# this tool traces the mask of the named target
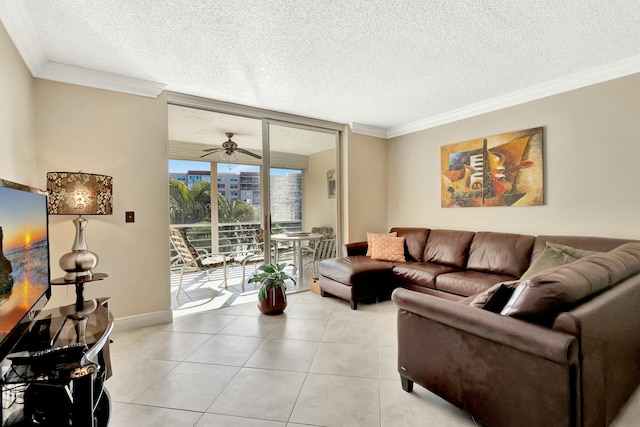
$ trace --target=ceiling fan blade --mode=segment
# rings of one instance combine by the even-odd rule
[[[206,149],[202,151],[208,151],[208,152],[200,156],[201,158],[218,152],[223,152],[227,151],[223,148],[216,148],[212,149]]]
[[[258,159],[262,159],[262,156],[259,155],[251,152],[244,149],[238,148],[236,148],[236,151],[240,152]]]

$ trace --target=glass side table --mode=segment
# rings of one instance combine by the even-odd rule
[[[109,276],[104,273],[93,273],[92,276],[79,277],[73,280],[68,280],[63,277],[54,279],[50,281],[51,285],[75,285],[76,295],[76,302],[75,306],[77,311],[79,312],[83,310],[84,298],[83,294],[84,290],[84,284],[86,283],[103,280],[105,278]]]
[[[80,317],[75,304],[42,311],[31,324],[28,331],[21,339],[15,349],[1,364],[0,384],[3,402],[1,422],[2,426],[61,426],[103,427],[107,425],[110,416],[111,400],[103,383],[112,375],[109,344],[114,320],[109,308],[109,297],[83,301],[83,312]],[[82,346],[79,352],[77,346],[70,357],[64,358],[63,362],[47,363],[31,359],[34,352],[50,349],[62,349],[73,344]]]

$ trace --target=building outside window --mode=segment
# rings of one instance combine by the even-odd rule
[[[302,171],[295,169],[271,169],[271,193],[272,201],[271,205],[272,217],[274,221],[302,221]],[[218,195],[228,201],[239,201],[247,203],[259,212],[261,200],[260,181],[260,173],[255,166],[218,164],[218,170],[232,170],[228,172],[219,172],[216,177],[217,185],[216,190]],[[170,179],[180,181],[190,189],[196,182],[211,182],[211,172],[204,170],[189,170],[185,172],[173,172],[168,175]],[[204,167],[206,162],[202,162]],[[205,212],[204,217],[208,217]]]

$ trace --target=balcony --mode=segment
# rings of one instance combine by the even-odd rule
[[[218,224],[218,231],[217,248],[213,245],[211,224],[172,224],[171,228],[185,228],[190,242],[194,247],[206,249],[207,251],[221,253],[230,256],[240,253],[244,253],[257,250],[253,236],[255,231],[261,228],[260,222],[235,222],[233,223],[222,223]],[[272,227],[272,233],[298,232],[302,230],[302,221],[287,221],[285,222],[273,222]],[[170,251],[171,267],[172,271],[181,267],[177,262],[177,255],[174,249],[170,245]],[[279,247],[285,249],[289,249],[286,247]]]
[[[227,277],[228,287],[224,287],[223,274],[224,270],[220,268],[210,272],[211,281],[208,282],[206,273],[196,271],[185,274],[183,280],[182,292],[178,292],[179,273],[182,266],[174,249],[170,244],[171,266],[172,309],[183,314],[241,304],[256,300],[257,287],[253,285],[242,286],[242,267],[238,262],[227,263]],[[185,228],[190,242],[198,249],[202,248],[210,252],[216,252],[223,253],[231,257],[237,254],[256,251],[254,232],[262,227],[259,222],[236,223],[219,223],[218,230],[217,249],[212,243],[212,235],[211,224],[171,224],[172,228]],[[302,227],[301,221],[274,223],[272,229],[274,233],[279,233],[301,231]],[[287,245],[279,244],[279,261],[292,263],[292,252]],[[297,292],[308,288],[308,284],[304,280],[297,284],[287,283],[287,293]],[[247,273],[249,278],[258,264],[247,267]]]

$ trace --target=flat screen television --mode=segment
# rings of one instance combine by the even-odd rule
[[[28,328],[30,323],[50,298],[50,275],[48,229],[47,197],[46,192],[31,187],[0,179],[0,361],[4,360]]]

